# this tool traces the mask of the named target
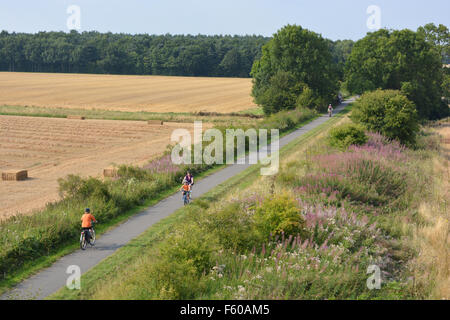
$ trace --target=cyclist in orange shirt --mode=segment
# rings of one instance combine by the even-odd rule
[[[81,226],[86,235],[86,240],[89,244],[90,240],[90,230],[92,227],[92,222],[97,222],[97,221],[94,216],[90,213],[90,209],[86,207],[85,212],[81,218],[82,224],[82,226]]]
[[[182,191],[183,197],[186,196],[190,201],[190,193],[191,187],[188,181],[184,180],[183,182],[183,186],[179,189]]]

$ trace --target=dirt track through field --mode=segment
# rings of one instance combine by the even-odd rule
[[[192,112],[203,111],[225,113],[242,111],[256,107],[250,95],[252,83],[251,79],[235,78],[174,77],[162,76],[135,76],[113,75],[72,74],[26,73],[0,72],[0,105],[38,106],[43,107],[77,108],[125,111],[172,112]]]
[[[163,152],[170,141],[170,136],[173,130],[179,128],[193,129],[193,124],[166,123],[162,126],[150,125],[143,121],[78,120],[64,119],[6,116],[0,116],[0,171],[12,169],[27,169],[30,179],[23,181],[0,181],[0,202],[2,206],[0,212],[0,219],[19,212],[25,213],[44,207],[47,202],[58,200],[57,179],[68,174],[76,174],[97,176],[101,174],[103,169],[113,163],[141,165],[147,163],[150,159]]]

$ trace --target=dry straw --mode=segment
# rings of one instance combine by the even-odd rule
[[[163,125],[163,121],[159,120],[148,120],[148,124],[153,125]]]
[[[108,167],[103,170],[103,175],[104,177],[113,178],[118,176],[118,171],[116,167]]]
[[[2,172],[2,180],[5,181],[18,181],[25,180],[28,178],[28,174],[27,170],[9,170],[11,171]]]

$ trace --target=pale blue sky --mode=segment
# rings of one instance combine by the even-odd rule
[[[333,40],[342,39],[360,39],[369,31],[366,25],[368,17],[366,10],[369,5],[378,5],[381,10],[381,26],[396,29],[410,28],[414,30],[428,22],[441,23],[450,28],[450,0],[444,0],[282,0],[146,0],[26,0],[0,0],[0,30],[34,33],[40,31],[68,31],[66,23],[69,14],[65,13],[69,5],[78,5],[81,10],[81,31],[95,30],[102,32],[127,33],[170,34],[255,34],[269,36],[288,23],[301,25]]]

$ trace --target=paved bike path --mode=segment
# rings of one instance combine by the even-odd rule
[[[95,247],[91,248],[89,247],[84,251],[78,250],[61,258],[49,267],[32,276],[1,296],[0,300],[11,299],[42,299],[54,293],[64,286],[70,274],[66,273],[67,268],[72,265],[79,266],[83,274],[133,239],[137,237],[154,224],[173,213],[184,205],[179,192],[163,200],[141,212],[133,216],[126,221],[115,228],[105,233],[97,239]],[[246,164],[233,164],[202,179],[195,183],[194,196],[199,197],[218,185],[222,183],[251,166],[246,160]],[[282,147],[304,134],[325,122],[329,119],[328,115],[323,115],[293,132],[279,139],[279,147]],[[352,100],[348,100],[335,109],[335,114],[341,111]]]

